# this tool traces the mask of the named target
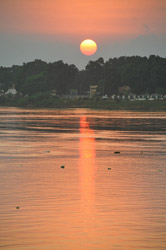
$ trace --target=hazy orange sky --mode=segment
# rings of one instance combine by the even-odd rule
[[[49,57],[50,51],[48,51],[48,58],[46,55],[46,51],[42,52],[42,50],[48,48],[53,49],[55,60],[64,59],[71,61],[69,57],[68,48],[70,48],[73,63],[77,64],[77,60],[84,62],[90,60],[78,54],[79,44],[83,39],[90,38],[95,40],[98,44],[98,53],[93,58],[106,55],[110,57],[116,56],[116,52],[126,53],[133,45],[133,51],[129,51],[128,54],[142,54],[161,54],[163,56],[164,47],[166,36],[166,0],[118,0],[114,1],[108,0],[53,0],[0,0],[0,52],[3,51],[3,61],[1,56],[0,65],[6,64],[10,64],[9,56],[5,55],[4,50],[12,51],[12,46],[18,50],[17,45],[24,51],[21,56],[19,50],[16,56],[15,62],[12,58],[10,63],[20,63],[24,56],[24,61],[33,59],[33,55],[40,58],[40,53],[39,48],[42,47],[41,51],[41,59],[53,61],[53,57]],[[147,46],[150,46],[146,52],[144,46]],[[34,53],[34,46],[37,50],[36,56]],[[150,40],[152,45],[148,44]],[[62,54],[60,59],[60,50]],[[67,51],[67,58],[65,52],[65,51]],[[107,54],[110,50],[110,55]]]

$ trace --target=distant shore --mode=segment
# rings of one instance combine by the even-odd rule
[[[147,100],[143,101],[127,101],[123,100],[116,102],[118,101],[111,100],[83,99],[76,99],[54,98],[56,97],[46,98],[47,97],[39,98],[34,97],[36,98],[30,97],[26,97],[22,98],[22,97],[6,100],[2,102],[0,102],[0,106],[16,107],[31,108],[66,108],[64,109],[71,108],[87,108],[96,109],[117,110],[142,111],[162,111],[162,112],[166,111],[166,100],[155,100],[151,101]]]

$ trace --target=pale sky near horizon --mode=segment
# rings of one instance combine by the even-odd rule
[[[80,69],[83,69],[90,60],[95,60],[101,56],[106,60],[113,57],[139,55],[141,56],[158,55],[162,57],[166,57],[166,0],[118,0],[114,1],[108,0],[46,0],[0,0],[0,66],[4,66],[21,65],[25,62],[33,61],[35,59],[40,59],[49,62],[54,62],[62,59],[65,63],[74,64]],[[91,56],[82,55],[79,48],[81,41],[88,38],[95,40],[98,46],[97,53]]]

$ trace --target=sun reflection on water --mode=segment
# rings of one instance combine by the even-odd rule
[[[95,149],[95,143],[94,132],[90,127],[86,116],[81,116],[80,121],[80,149],[79,147],[80,155],[80,165],[79,163],[80,169],[80,186],[81,192],[82,208],[85,213],[88,213],[94,209],[95,189],[95,160],[96,156]]]

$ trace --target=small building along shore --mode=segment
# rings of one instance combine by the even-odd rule
[[[18,93],[15,87],[15,84],[13,84],[5,93],[6,95],[11,94],[12,95],[16,95]]]

